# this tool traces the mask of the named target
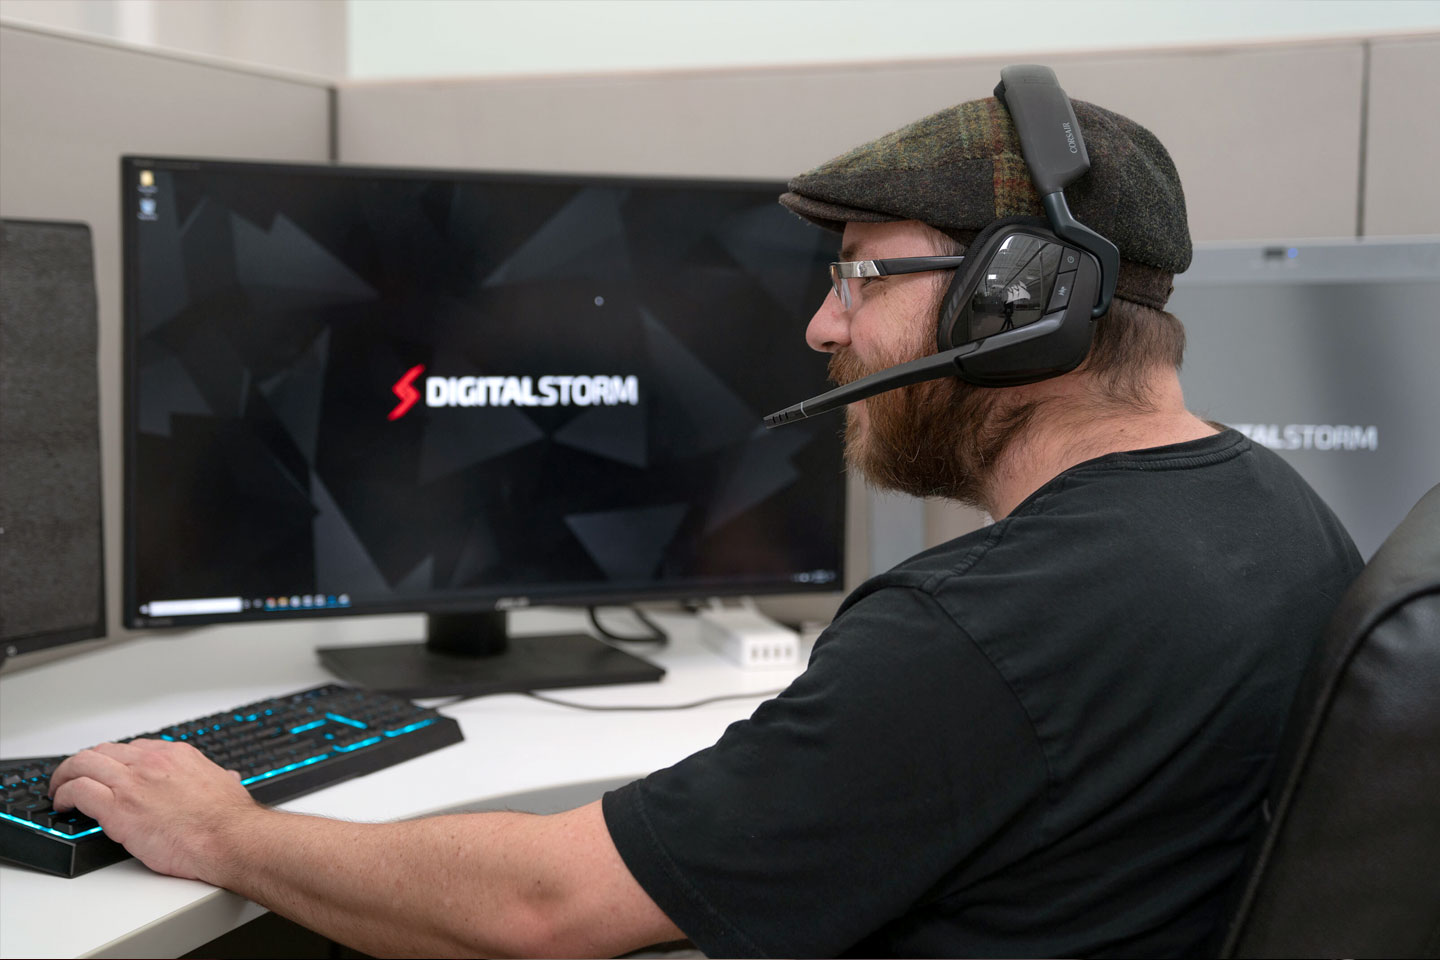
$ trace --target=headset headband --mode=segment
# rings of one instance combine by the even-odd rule
[[[1054,234],[1095,256],[1101,268],[1101,288],[1091,315],[1096,320],[1109,309],[1119,270],[1119,252],[1113,243],[1074,219],[1063,194],[1064,188],[1091,169],[1081,130],[1068,97],[1064,93],[1053,70],[1043,65],[1014,65],[1003,68],[994,94],[1011,115],[1026,163]]]

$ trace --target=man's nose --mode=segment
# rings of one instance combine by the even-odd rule
[[[807,344],[813,349],[820,352],[833,353],[850,344],[849,331],[849,315],[832,289],[825,298],[807,326],[806,335]]]

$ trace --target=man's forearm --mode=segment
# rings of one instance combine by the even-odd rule
[[[123,744],[101,744],[66,759],[50,779],[56,809],[78,808],[97,819],[109,835],[153,870],[222,885],[333,939],[378,955],[424,956],[614,955],[658,942],[684,937],[633,877],[612,840],[600,801],[551,817],[504,813],[458,815],[387,824],[359,824],[269,811],[256,805],[234,773],[222,770],[189,744],[142,739]]]
[[[557,891],[547,890],[545,874],[535,868],[545,858],[526,856],[539,817],[509,813],[459,815],[388,824],[360,824],[256,809],[218,833],[205,877],[334,940],[378,956],[507,956],[550,952],[543,947],[551,935],[543,906]]]

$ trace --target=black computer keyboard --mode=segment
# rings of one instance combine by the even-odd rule
[[[260,802],[277,803],[424,754],[464,739],[456,721],[391,695],[330,684],[171,726],[140,737],[190,742],[221,767],[238,771],[251,794]],[[61,876],[74,877],[130,856],[93,820],[76,811],[56,813],[47,794],[49,777],[64,756],[0,761],[0,858]]]

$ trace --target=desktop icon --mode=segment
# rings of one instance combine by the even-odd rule
[[[139,202],[139,211],[138,215],[141,220],[153,221],[158,219],[157,214],[157,201],[152,197],[142,197]]]
[[[153,171],[147,169],[139,171],[139,184],[141,188],[153,188],[155,183]]]

